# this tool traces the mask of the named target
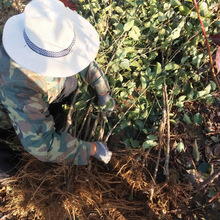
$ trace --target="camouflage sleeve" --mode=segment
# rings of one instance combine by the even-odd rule
[[[85,82],[86,82],[93,87],[96,91],[98,95],[105,93],[109,91],[109,86],[108,81],[103,72],[99,67],[97,63],[94,60],[89,66],[82,71],[80,73],[81,76]]]
[[[10,118],[17,134],[25,150],[41,161],[48,162],[60,162],[65,160],[77,165],[84,165],[88,164],[89,160],[91,147],[89,142],[85,142],[75,138],[65,132],[56,133],[54,125],[54,121],[48,110],[48,103],[43,101],[45,93],[36,89],[33,82],[27,82],[19,80],[13,80],[13,73],[11,80],[2,86],[0,92],[0,98],[2,103],[7,110]]]

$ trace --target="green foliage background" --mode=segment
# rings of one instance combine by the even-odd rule
[[[101,48],[97,57],[97,61],[106,73],[110,83],[113,96],[117,102],[117,117],[122,120],[115,132],[125,129],[126,134],[123,140],[126,146],[149,148],[157,144],[155,133],[158,129],[162,113],[163,100],[162,99],[164,77],[168,87],[169,103],[171,111],[170,117],[173,125],[177,124],[179,120],[183,120],[187,125],[191,123],[201,125],[203,118],[199,112],[194,115],[189,115],[184,109],[184,103],[189,101],[214,102],[212,92],[216,90],[216,86],[210,77],[209,59],[204,38],[198,17],[192,1],[188,0],[181,1],[177,0],[147,0],[102,1],[92,0],[86,1],[80,0],[81,6],[78,11],[94,25],[100,34],[101,44]],[[204,0],[199,2],[200,11],[206,30],[208,36],[218,32],[220,22],[219,18],[218,9],[219,5],[218,0]],[[211,50],[213,54],[215,50],[215,46],[210,42],[212,46]],[[126,115],[125,112],[133,103],[133,106]],[[173,112],[174,108],[177,113]]]

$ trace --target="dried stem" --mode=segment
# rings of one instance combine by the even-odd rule
[[[157,160],[154,172],[153,178],[154,182],[153,180],[152,186],[150,190],[150,200],[152,201],[154,194],[154,189],[156,181],[158,171],[159,163],[161,155],[161,150],[163,145],[164,135],[165,126],[166,124],[167,112],[165,108],[166,105],[165,100],[165,92],[163,89],[163,103],[164,107],[162,113],[162,118],[159,129],[159,146],[158,146],[159,148],[158,153]]]
[[[164,170],[164,175],[166,175],[168,181],[169,179],[169,166],[170,150],[170,126],[169,109],[168,97],[167,90],[167,86],[165,80],[165,76],[164,78],[164,93],[165,99],[164,101],[166,113],[167,125],[167,141],[166,152],[166,156]]]
[[[126,36],[127,36],[125,33],[121,41],[118,45],[116,49],[109,62],[108,63],[108,64],[105,70],[105,74],[106,74],[111,63],[116,55],[116,54],[118,50],[121,46],[124,41]]]
[[[91,141],[91,139],[94,135],[99,121],[100,117],[100,113],[98,113],[98,114],[95,121],[92,129],[88,138],[88,141]]]
[[[76,98],[79,93],[79,89],[78,88],[74,95],[70,106],[69,112],[68,112],[66,125],[64,130],[66,133],[69,129],[69,128],[72,124],[72,117],[74,110],[74,106],[76,99]]]
[[[88,1],[90,6],[90,10],[94,21],[94,24],[97,25],[96,18],[95,20],[95,15],[92,9],[91,5],[91,1],[89,0]]]
[[[220,90],[220,86],[217,78],[215,72],[213,61],[210,49],[210,44],[209,46],[208,40],[204,26],[199,10],[198,5],[196,0],[193,0],[194,4],[196,8],[197,12],[201,25],[202,31],[203,31],[203,35],[204,35],[207,48],[210,60],[211,69],[212,71],[212,75],[218,89],[219,90]]]
[[[92,109],[91,107],[90,114],[88,116],[87,123],[86,121],[85,134],[83,140],[85,140],[86,142],[90,129],[91,119],[91,115]]]
[[[103,141],[104,133],[106,122],[107,120],[103,117],[102,117],[100,129],[98,140],[99,141]]]
[[[77,136],[78,139],[84,127],[86,121],[88,117],[91,110],[91,104],[93,99],[92,99],[89,104],[89,106],[87,110],[86,114],[83,120],[81,127]]]

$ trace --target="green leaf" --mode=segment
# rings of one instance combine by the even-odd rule
[[[147,138],[149,140],[157,140],[157,136],[153,135],[148,135]]]
[[[187,123],[188,125],[192,123],[189,116],[188,115],[184,113],[183,120],[183,121]]]
[[[163,77],[160,77],[155,81],[154,86],[155,86],[157,90],[162,88],[163,84]]]
[[[134,24],[134,20],[131,20],[127,22],[124,26],[124,31],[128,31],[132,28]]]
[[[130,64],[128,59],[122,59],[122,63],[121,61],[120,66],[122,69],[128,69],[130,65]]]
[[[112,68],[114,72],[118,72],[120,69],[120,65],[119,67],[118,63],[113,63],[115,64],[112,64],[111,68]]]
[[[140,130],[144,129],[144,122],[140,120],[136,120],[135,123],[135,124],[138,128]]]
[[[159,12],[158,17],[159,22],[163,22],[166,18],[166,14],[165,14],[161,12]]]
[[[212,89],[211,84],[210,84],[204,89],[207,93],[208,95],[211,91],[211,87]]]
[[[170,2],[173,7],[178,6],[182,5],[180,4],[182,3],[178,0],[171,0],[171,2]]]
[[[110,85],[114,87],[116,83],[116,81],[114,77],[110,76],[108,80]]]
[[[125,120],[123,120],[120,124],[120,128],[123,129],[129,126],[129,123]]]
[[[156,75],[161,73],[162,69],[161,63],[157,62],[156,65]]]
[[[128,88],[135,88],[136,87],[136,83],[134,81],[130,81],[127,85]]]
[[[151,22],[149,21],[144,23],[145,28],[147,28],[151,27]]]
[[[137,120],[139,117],[139,112],[135,111],[130,111],[127,118],[129,120]]]
[[[181,60],[181,64],[184,64],[189,58],[189,56],[184,56],[186,57],[182,57]]]
[[[215,82],[214,81],[210,81],[211,87],[213,92],[214,91],[215,91],[217,87]]]
[[[130,65],[130,66],[139,67],[140,69],[141,66],[139,62],[135,60],[136,61],[133,61]]]
[[[176,27],[178,28],[173,29],[171,33],[168,38],[168,40],[174,40],[180,37],[182,28],[183,28],[185,23],[184,22],[183,20],[181,23],[180,21],[180,24]]]
[[[179,142],[176,147],[176,150],[180,153],[183,151],[185,151],[185,148],[183,142]]]
[[[137,26],[133,26],[131,30],[130,32],[129,30],[129,37],[130,37],[137,41],[139,38],[141,34],[140,35],[140,30]]]
[[[161,38],[162,37],[166,34],[166,30],[165,29],[160,29],[162,30],[159,30],[158,34]]]
[[[200,113],[196,113],[193,117],[194,124],[195,122],[197,125],[201,125],[203,120],[203,118],[201,114]]]
[[[118,22],[115,26],[116,29],[120,31],[123,31],[124,29],[124,28],[123,24],[119,23]]]
[[[165,69],[166,71],[179,69],[181,67],[173,62],[170,63],[168,63],[165,67]]]
[[[159,144],[153,140],[147,140],[142,144],[142,148],[144,149],[148,149],[153,147]]]
[[[194,56],[192,60],[192,63],[198,68],[199,68],[201,60],[202,59],[204,55],[203,54],[199,54],[199,55]]]
[[[140,78],[141,84],[142,89],[145,89],[147,86],[147,82],[145,77],[141,76]]]
[[[124,11],[121,7],[117,6],[116,5],[115,10],[117,13],[121,13],[121,15]]]
[[[184,5],[180,5],[179,8],[180,13],[185,16],[191,11],[189,7],[188,9],[188,7]]]
[[[122,82],[123,82],[123,77],[119,72],[116,77],[116,80]]]
[[[130,141],[133,148],[137,148],[141,145],[139,145],[139,141],[137,140],[133,140],[131,137]]]
[[[184,94],[182,97],[181,95],[178,99],[179,102],[183,102],[185,100],[186,96]]]
[[[198,167],[198,172],[199,172],[203,174],[207,173],[211,168],[211,165],[209,163],[205,162],[201,163]]]
[[[207,95],[207,91],[201,91],[197,92],[196,98],[197,96],[197,98],[202,97],[206,95]]]
[[[184,93],[186,94],[190,92],[192,88],[192,87],[189,81],[188,80],[185,84],[184,82],[183,89]]]
[[[201,16],[205,17],[206,16],[209,14],[209,10],[208,6],[206,2],[200,2],[199,5],[200,12]]]
[[[126,146],[127,147],[131,147],[131,144],[129,139],[127,139],[123,140],[123,141]]]
[[[198,162],[200,158],[200,155],[198,147],[197,140],[195,140],[193,148],[193,156],[196,162]]]
[[[127,91],[123,91],[120,93],[120,97],[124,98],[127,97],[128,94]]]
[[[191,89],[189,93],[187,95],[188,100],[194,99],[193,98],[195,93],[193,89]]]

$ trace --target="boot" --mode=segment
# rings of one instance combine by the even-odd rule
[[[13,151],[8,144],[4,143],[5,142],[0,142],[0,180],[4,178],[7,178],[13,176],[17,171],[19,166],[19,162],[21,157],[19,152],[17,151]]]

